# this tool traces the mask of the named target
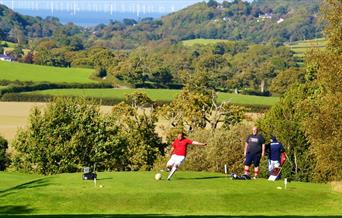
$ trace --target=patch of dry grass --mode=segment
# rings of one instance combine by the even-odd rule
[[[9,141],[9,145],[14,138],[19,127],[20,128],[25,127],[28,123],[28,118],[33,107],[36,106],[40,107],[45,107],[46,103],[41,103],[21,102],[0,102],[0,135],[2,136]],[[101,106],[101,112],[105,113],[109,113],[110,112],[112,107],[110,106]]]
[[[334,191],[341,192],[342,194],[342,181],[333,181],[335,182],[331,182],[331,186]]]

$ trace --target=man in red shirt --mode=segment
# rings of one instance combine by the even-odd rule
[[[170,169],[170,172],[167,179],[170,180],[173,175],[180,165],[184,162],[187,152],[187,146],[192,144],[193,145],[201,145],[205,146],[207,145],[206,143],[202,143],[195,141],[193,141],[189,139],[184,137],[184,133],[180,131],[177,138],[173,141],[172,145],[171,156],[170,160],[167,163],[167,168]]]

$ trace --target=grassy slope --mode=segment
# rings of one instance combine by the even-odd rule
[[[153,100],[158,100],[169,101],[173,100],[176,95],[180,92],[179,90],[157,89],[50,89],[52,90],[47,90],[31,92],[27,92],[27,94],[33,93],[38,94],[46,94],[58,96],[86,96],[91,97],[110,98],[114,98],[123,99],[125,95],[131,93],[135,91],[139,91],[144,92]],[[232,103],[239,104],[247,104],[268,105],[272,105],[276,103],[279,98],[275,97],[263,97],[257,96],[239,95],[228,93],[219,93],[218,100],[221,101],[231,99]]]
[[[314,48],[320,49],[324,49],[326,46],[327,42],[325,38],[317,38],[317,39],[301,41],[297,41],[292,43],[286,44],[292,49],[290,50],[294,51],[296,56],[300,57],[304,57],[305,53],[311,49]]]
[[[63,68],[43,66],[38,65],[26,64],[10,62],[0,61],[0,80],[8,80],[12,81],[16,80],[23,81],[37,81],[60,82],[67,82],[88,83],[92,83],[96,81],[90,79],[89,78],[93,71],[92,69],[70,68]]]
[[[41,214],[112,214],[197,215],[269,215],[277,216],[304,215],[342,215],[342,193],[334,192],[328,184],[316,184],[293,182],[289,183],[288,188],[279,190],[278,186],[283,187],[282,181],[270,182],[264,179],[245,181],[235,181],[225,178],[222,174],[198,172],[177,172],[172,181],[161,180],[156,182],[153,178],[155,172],[142,172],[100,173],[95,187],[93,181],[81,181],[81,173],[73,174],[64,174],[45,177],[25,174],[1,172],[0,195],[1,204],[0,209],[0,214],[16,214],[20,213]]]
[[[194,39],[190,40],[186,40],[182,41],[183,45],[188,46],[192,46],[196,44],[205,45],[211,44],[215,44],[221,42],[231,42],[231,40],[215,39]]]
[[[8,48],[15,48],[17,44],[15,43],[10,42],[6,41],[4,41],[0,40],[0,45],[5,46],[3,45],[7,44]]]

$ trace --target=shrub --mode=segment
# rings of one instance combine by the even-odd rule
[[[244,124],[239,124],[234,126],[230,130],[222,129],[218,129],[214,131],[206,130],[200,130],[196,131],[189,135],[189,139],[190,138],[197,141],[208,143],[208,146],[204,147],[200,146],[190,146],[188,150],[188,155],[186,160],[186,164],[184,164],[184,169],[189,170],[200,171],[223,172],[224,166],[226,163],[231,174],[233,172],[238,173],[243,171],[243,154],[244,144],[248,134],[250,134],[251,126]]]
[[[6,153],[7,147],[8,149],[8,144],[7,140],[0,136],[0,171],[2,171],[6,169],[8,163],[8,159]]]
[[[48,174],[68,172],[74,172],[85,166],[90,166],[97,162],[98,169],[115,169],[119,163],[121,147],[124,146],[124,141],[118,134],[118,128],[109,124],[104,116],[100,114],[99,107],[82,99],[57,98],[44,109],[34,108],[29,118],[30,122],[29,127],[18,132],[13,144],[16,151],[13,162],[14,167],[18,170]]]

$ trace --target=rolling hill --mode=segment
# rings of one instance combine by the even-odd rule
[[[21,63],[0,61],[0,80],[16,81],[16,80],[24,82],[25,81],[43,82],[68,83],[95,83],[96,81],[90,79],[91,74],[95,71],[93,69],[73,68],[62,68],[45,66],[29,64],[25,64]]]

